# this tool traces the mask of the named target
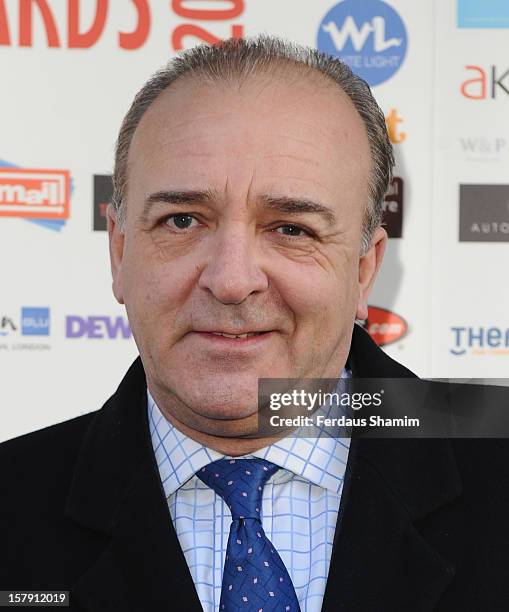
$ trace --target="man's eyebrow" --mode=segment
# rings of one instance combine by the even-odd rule
[[[199,190],[191,190],[187,191],[177,190],[163,190],[149,194],[145,200],[142,213],[142,219],[146,222],[151,206],[157,203],[165,203],[178,206],[183,205],[192,205],[212,201],[215,197],[215,193],[211,190],[207,190],[203,191]]]
[[[324,205],[306,198],[291,197],[283,196],[278,197],[270,196],[264,196],[260,199],[265,207],[275,211],[292,214],[309,213],[315,213],[321,215],[330,225],[335,224],[336,220],[336,216],[331,209]]]
[[[321,215],[330,225],[335,224],[336,220],[335,214],[326,206],[310,199],[304,198],[285,196],[275,196],[265,195],[257,198],[265,208],[278,212],[293,214],[312,213]],[[160,203],[165,203],[178,206],[183,205],[193,205],[203,203],[209,203],[218,198],[216,193],[213,189],[207,190],[166,190],[158,191],[148,195],[145,201],[142,213],[142,218],[146,221],[150,210],[153,204]]]

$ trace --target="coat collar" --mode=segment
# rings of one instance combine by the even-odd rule
[[[172,522],[159,477],[150,438],[146,406],[146,379],[139,357],[131,367],[114,395],[97,414],[86,435],[78,460],[66,507],[66,515],[83,527],[110,535],[110,543],[93,565],[85,572],[71,589],[74,598],[88,611],[111,612],[116,610],[159,609],[201,610],[201,606]],[[323,610],[392,609],[430,609],[452,578],[453,569],[418,533],[413,523],[459,495],[461,484],[448,440],[381,440],[360,438],[352,440]],[[354,377],[408,377],[414,375],[380,350],[363,330],[355,324],[348,363]]]

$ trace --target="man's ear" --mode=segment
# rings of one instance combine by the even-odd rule
[[[369,248],[364,255],[359,258],[359,295],[356,318],[360,320],[365,320],[368,316],[368,299],[383,258],[388,238],[387,233],[383,227],[379,226],[374,232]]]
[[[124,303],[123,289],[122,284],[122,264],[124,248],[124,234],[119,225],[118,220],[118,215],[111,202],[107,208],[107,226],[109,238],[109,245],[110,261],[112,277],[112,289],[115,297],[120,304]]]

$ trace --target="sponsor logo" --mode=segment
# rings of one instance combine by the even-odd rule
[[[457,22],[458,28],[509,28],[509,3],[505,0],[457,0]]]
[[[499,69],[497,66],[493,65],[486,69],[480,66],[472,65],[464,66],[468,73],[469,78],[462,82],[460,88],[461,94],[468,99],[473,100],[497,99],[509,94],[509,68],[503,69]]]
[[[31,307],[23,307],[21,313],[21,329],[23,335],[38,336],[48,336],[50,332],[50,312],[49,308]]]
[[[17,331],[17,327],[14,322],[12,318],[6,315],[2,315],[0,318],[0,336],[6,336],[13,332]]]
[[[509,137],[495,136],[497,137],[473,136],[464,136],[459,138],[459,145],[464,157],[467,161],[477,161],[481,160],[488,161],[494,161],[499,160],[509,152]]]
[[[389,238],[402,238],[403,211],[404,185],[402,177],[393,177],[388,191],[383,202],[383,222]]]
[[[485,185],[465,184],[460,186],[459,211],[460,222],[459,227],[459,242],[509,242],[509,185]]]
[[[403,338],[406,334],[408,330],[408,324],[402,317],[386,309],[373,306],[368,306],[368,318],[364,321],[363,326],[370,335],[377,345],[382,346],[393,343]]]
[[[111,175],[94,175],[94,187],[93,218],[94,216],[93,225],[94,231],[107,231],[106,210],[108,205],[111,200],[113,189],[112,179]]]
[[[373,86],[381,84],[393,76],[403,63],[407,48],[407,34],[405,26],[399,14],[388,4],[380,0],[343,0],[330,9],[320,23],[317,39],[317,47],[321,51],[339,58],[349,65],[353,71]]]
[[[2,167],[0,171],[0,216],[7,216],[55,219],[67,219],[69,215],[70,189],[70,181],[69,172],[65,170],[43,170],[12,168]]]
[[[29,341],[24,339],[25,336],[49,336],[50,332],[50,309],[47,307],[22,307],[20,313],[20,317],[12,317],[9,315],[0,315],[0,337],[5,337],[0,339],[0,351],[43,351],[51,349],[51,345],[43,341]]]
[[[66,338],[113,339],[119,338],[124,339],[132,338],[132,335],[128,321],[125,317],[121,316],[114,317],[106,316],[89,316],[85,317],[73,315],[66,317]]]
[[[468,354],[479,356],[482,355],[509,355],[509,328],[503,328],[494,326],[490,327],[478,326],[480,327],[451,327],[450,329],[452,336],[453,345],[450,349],[450,353],[456,356],[461,356]]]
[[[388,114],[385,118],[385,120],[389,138],[392,144],[400,144],[406,140],[407,136],[406,132],[399,130],[399,124],[403,123],[404,119],[398,115],[397,109],[392,108]]]
[[[0,216],[18,217],[52,230],[61,231],[70,215],[70,198],[72,190],[72,182],[68,170],[47,170],[22,168],[4,160],[0,160]]]

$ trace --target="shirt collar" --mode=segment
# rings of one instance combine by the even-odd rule
[[[346,437],[341,438],[332,436],[324,429],[318,429],[314,438],[297,437],[294,433],[252,453],[244,457],[259,457],[275,463],[282,468],[274,477],[278,482],[288,479],[289,472],[303,479],[337,494],[342,487],[351,439]],[[166,498],[171,495],[204,466],[226,456],[205,446],[182,433],[165,418],[147,388],[149,425],[152,444]],[[351,375],[347,370],[343,370],[340,378],[347,378]]]

